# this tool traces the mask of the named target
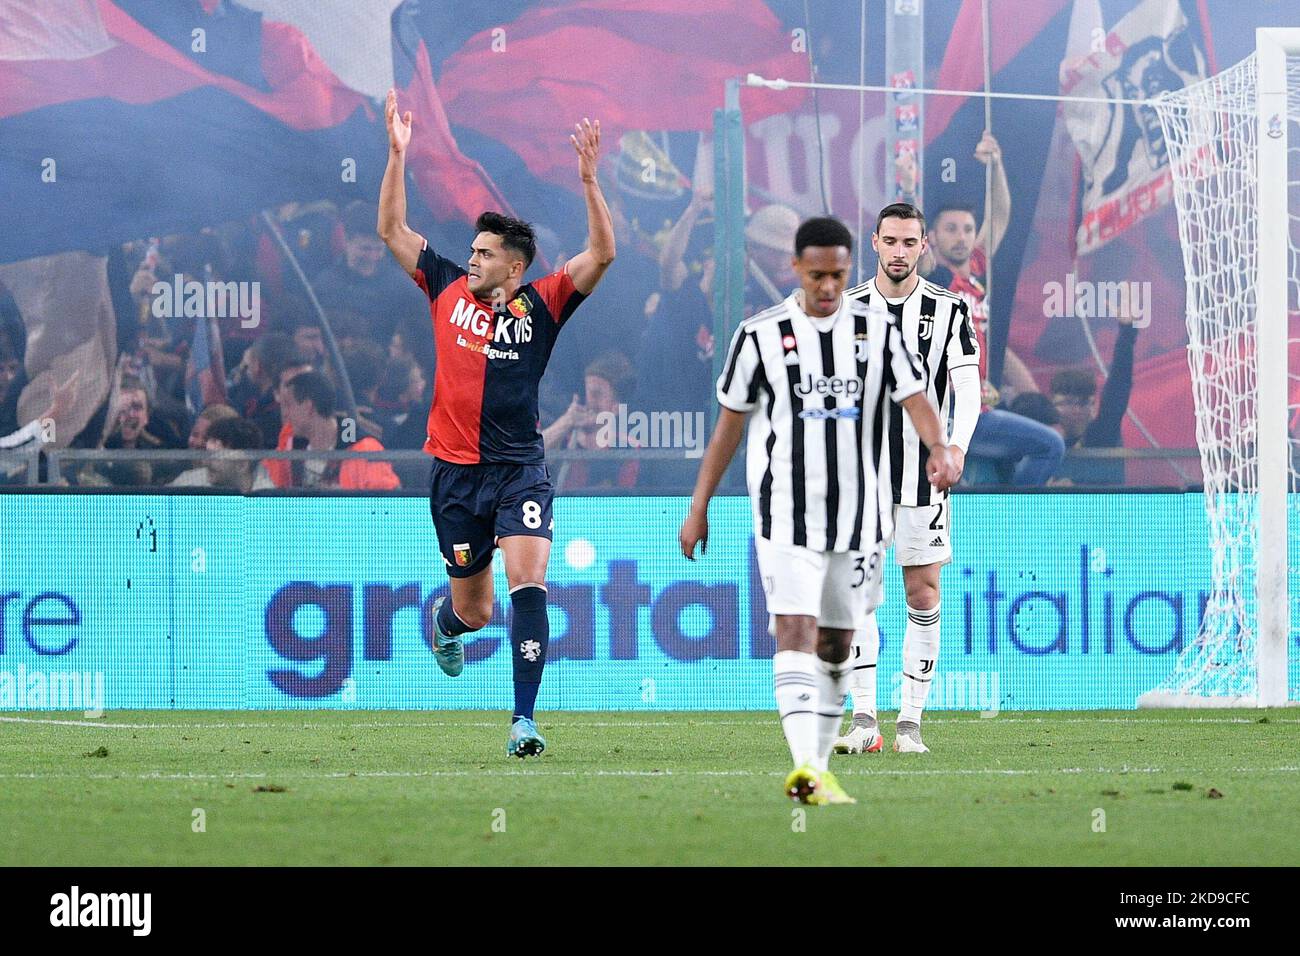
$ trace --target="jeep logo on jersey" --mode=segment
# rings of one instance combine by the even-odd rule
[[[853,397],[861,394],[863,387],[862,381],[859,377],[819,376],[815,377],[810,374],[804,377],[795,388],[795,392],[802,397],[813,395],[829,395]]]
[[[462,329],[470,331],[477,336],[486,336],[491,328],[492,319],[491,314],[471,301],[459,298],[448,321]]]

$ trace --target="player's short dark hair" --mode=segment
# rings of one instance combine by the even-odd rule
[[[237,417],[226,417],[211,423],[207,433],[207,438],[221,443],[227,450],[249,450],[261,448],[263,440],[261,431],[253,422]]]
[[[807,247],[844,247],[851,252],[853,244],[852,235],[846,225],[834,217],[814,217],[803,222],[796,231],[794,252],[796,257],[800,256]]]
[[[1060,422],[1060,415],[1051,400],[1046,396],[1038,392],[1030,392],[1019,395],[1007,407],[1007,411],[1030,419],[1050,427],[1056,425]]]
[[[1086,399],[1092,399],[1096,393],[1096,382],[1094,374],[1086,369],[1077,368],[1060,370],[1052,376],[1050,387],[1050,393]]]
[[[310,401],[317,414],[327,417],[334,414],[336,407],[336,393],[333,385],[325,375],[309,370],[291,378],[286,385],[292,392],[296,401]]]
[[[503,247],[520,255],[524,260],[526,268],[531,266],[536,253],[537,239],[532,226],[524,221],[505,216],[494,211],[485,211],[477,219],[475,225],[476,232],[486,232],[499,236]]]
[[[884,220],[890,218],[896,218],[906,220],[917,220],[920,224],[922,237],[926,234],[926,218],[919,208],[909,203],[903,202],[896,202],[888,205],[881,209],[876,220],[875,231],[877,235]]]
[[[937,224],[945,213],[954,212],[959,212],[968,214],[978,222],[978,217],[974,205],[968,202],[950,201],[945,201],[939,205],[937,209],[933,214],[932,221]]]

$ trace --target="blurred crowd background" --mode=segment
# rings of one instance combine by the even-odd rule
[[[983,82],[978,0],[889,4],[923,19],[920,73],[888,75],[884,5],[824,0],[565,0],[467,5],[388,0],[313,8],[280,0],[54,0],[38,5],[0,5],[0,202],[8,224],[0,243],[0,437],[13,449],[204,450],[192,461],[99,457],[40,472],[40,481],[90,486],[425,488],[427,461],[231,461],[213,452],[301,447],[334,418],[340,451],[420,450],[436,370],[427,300],[376,236],[376,203],[386,148],[380,99],[390,85],[415,116],[408,222],[446,257],[466,260],[476,213],[493,207],[535,222],[540,242],[534,279],[581,249],[586,228],[567,131],[575,119],[600,117],[606,131],[602,182],[616,221],[618,261],[560,338],[541,392],[542,431],[557,475],[561,492],[689,493],[699,449],[670,456],[604,446],[597,424],[602,412],[711,414],[717,351],[727,345],[717,303],[714,123],[726,80],[749,74],[836,83],[978,89]],[[1158,123],[1141,107],[997,101],[987,128],[982,98],[743,88],[745,314],[773,305],[796,286],[789,259],[800,219],[830,211],[854,230],[860,283],[875,273],[869,238],[877,209],[899,197],[916,197],[930,221],[928,277],[967,296],[981,321],[988,356],[985,403],[1025,423],[967,466],[973,485],[1184,486],[1198,483],[1177,223]],[[1044,0],[1031,6],[991,0],[994,89],[1134,98],[1180,87],[1250,53],[1255,26],[1300,22],[1300,2],[1263,5],[1249,23],[1227,6],[1189,0]],[[184,308],[188,282],[231,288],[255,316]],[[1119,308],[1082,307],[1076,290],[1113,282],[1134,291]],[[28,483],[29,469],[14,455],[0,458],[0,481]],[[1079,453],[1118,448],[1159,454],[1128,459]]]

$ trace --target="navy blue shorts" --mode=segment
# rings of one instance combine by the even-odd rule
[[[450,576],[464,578],[477,574],[490,564],[498,538],[514,535],[528,535],[551,539],[553,526],[552,510],[553,488],[548,467],[544,464],[530,465],[491,463],[465,465],[451,463],[435,458],[432,464],[430,482],[430,509],[441,553]]]

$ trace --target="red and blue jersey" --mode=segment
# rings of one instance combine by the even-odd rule
[[[466,270],[425,247],[421,253],[413,277],[429,297],[437,361],[433,400],[427,421],[425,451],[442,460],[458,464],[495,463],[543,464],[543,441],[539,428],[538,387],[560,330],[585,297],[562,270],[521,286],[508,303],[496,310],[469,292]]]

